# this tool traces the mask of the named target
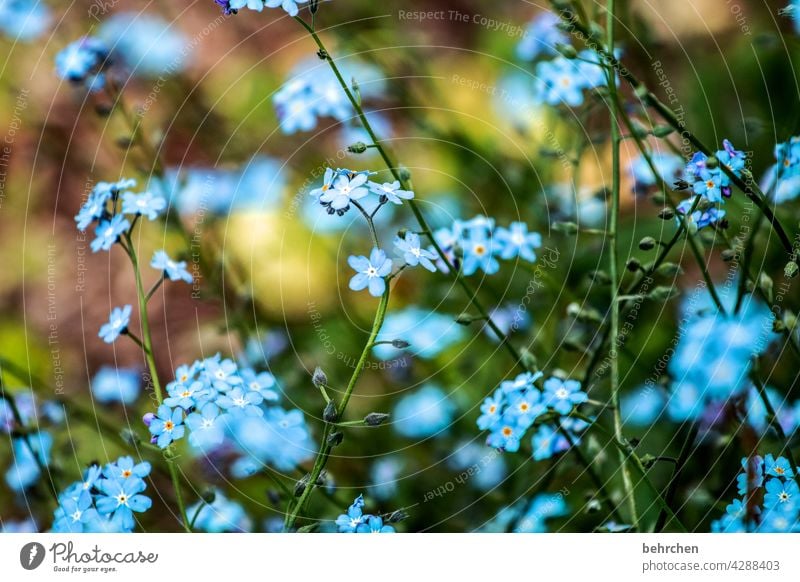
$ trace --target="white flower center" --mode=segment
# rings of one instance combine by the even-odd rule
[[[73,513],[72,513],[70,517],[72,518],[73,522],[77,522],[81,520],[82,511],[78,510],[77,510]]]
[[[372,266],[369,266],[366,271],[365,273],[369,278],[373,278],[378,276],[378,273],[376,268]]]
[[[557,398],[561,399],[565,399],[569,396],[569,392],[564,388],[563,387],[559,389],[558,389],[555,394]]]

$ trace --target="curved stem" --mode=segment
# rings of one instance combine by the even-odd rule
[[[388,283],[380,300],[369,336],[359,358],[346,388],[339,403],[336,407],[336,418],[340,419],[344,413],[357,383],[366,364],[367,359],[383,324],[389,300],[390,289]],[[284,525],[284,531],[290,531],[294,526],[297,519],[304,510],[320,476],[330,457],[333,446],[327,442],[332,429],[332,423],[326,422],[323,432],[320,448],[306,484],[298,500],[291,511],[287,515]]]

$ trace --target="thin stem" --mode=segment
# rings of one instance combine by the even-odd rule
[[[340,401],[336,408],[336,418],[342,418],[357,383],[366,364],[367,359],[383,324],[389,300],[390,289],[387,285],[379,303],[368,339],[357,362],[350,380]],[[291,511],[287,513],[287,517],[284,523],[284,531],[290,531],[294,526],[297,519],[304,510],[315,487],[318,479],[329,459],[333,446],[327,442],[331,431],[332,424],[326,422],[323,431],[321,445],[305,487],[298,500]]]
[[[675,462],[675,466],[672,477],[668,485],[664,500],[668,506],[672,506],[676,495],[679,481],[682,473],[690,456],[692,450],[692,446],[698,434],[698,427],[696,423],[692,423],[687,428],[687,433],[679,454],[678,458]],[[657,519],[654,532],[658,533],[662,531],[668,524],[666,512],[662,510]]]
[[[620,442],[624,442],[619,399],[620,384],[619,379],[619,353],[615,342],[619,335],[620,307],[618,300],[620,282],[618,278],[618,227],[620,207],[620,148],[621,138],[618,117],[618,101],[616,93],[616,73],[612,70],[607,70],[610,99],[610,116],[612,151],[612,168],[611,213],[609,219],[610,254],[609,263],[609,275],[611,279],[611,318],[610,331],[613,343],[610,348],[611,368],[610,387],[615,439]],[[619,454],[623,484],[633,527],[639,530],[639,521],[634,489],[625,455],[621,450]],[[615,0],[607,0],[606,13],[607,45],[613,49],[615,42]]]
[[[135,277],[137,296],[139,304],[142,338],[139,342],[142,348],[148,366],[155,395],[159,406],[163,403],[163,395],[152,346],[152,339],[147,308],[147,297],[145,293],[140,270],[138,257],[129,231],[124,235],[127,243],[128,255],[131,261]],[[165,454],[165,459],[167,463],[183,527],[188,534],[192,532],[183,499],[180,482],[174,458]]]

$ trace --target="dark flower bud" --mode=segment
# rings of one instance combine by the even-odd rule
[[[715,169],[719,166],[719,162],[716,156],[708,156],[705,162],[708,169]]]
[[[138,435],[131,429],[127,428],[120,431],[120,436],[124,441],[130,445],[134,446],[140,443],[140,439]],[[147,414],[152,414],[151,412]]]
[[[216,497],[216,490],[209,488],[203,492],[202,497],[203,501],[207,504],[211,504],[215,501]]]
[[[319,6],[319,0],[311,0],[310,4],[309,5],[309,10],[311,14],[316,14],[318,10]]]
[[[337,432],[332,433],[327,437],[326,442],[329,446],[334,447],[339,445],[343,440],[344,436],[342,432]]]
[[[360,141],[351,145],[347,148],[350,153],[360,154],[365,152],[367,149],[366,143]]]
[[[316,482],[314,483],[318,486],[322,486],[325,485],[327,477],[327,470],[322,470],[317,478]]]
[[[368,414],[364,418],[364,423],[368,426],[378,426],[384,423],[391,416],[386,413],[381,413],[373,412]]]
[[[627,270],[631,272],[636,272],[640,270],[642,266],[639,260],[633,257],[627,260],[626,266]]]
[[[660,211],[658,215],[661,219],[665,220],[669,220],[673,219],[675,215],[673,210],[670,208],[665,208]]]
[[[317,366],[314,371],[312,378],[312,382],[316,388],[328,386],[328,380],[326,375],[321,367]]]
[[[305,490],[308,484],[310,477],[307,473],[300,480],[296,482],[293,493],[295,497],[300,497]]]
[[[639,243],[639,248],[644,251],[651,250],[656,246],[656,240],[652,237],[648,236],[641,239]]]
[[[113,107],[109,104],[105,103],[100,103],[95,106],[95,111],[98,116],[103,117],[108,117],[111,113],[113,111]]]
[[[726,249],[721,252],[721,257],[725,262],[729,262],[737,257],[737,251],[736,251],[732,249]]]
[[[410,179],[411,178],[411,174],[410,170],[406,167],[405,166],[401,166],[398,171],[398,174],[401,181],[406,181]]]
[[[395,339],[391,341],[392,348],[393,347],[399,349],[404,349],[409,348],[411,344],[407,341],[399,339]]]
[[[129,149],[133,145],[134,141],[132,137],[128,136],[119,136],[115,141],[115,143],[120,149],[125,150]]]
[[[674,182],[674,188],[676,191],[680,191],[684,190],[689,189],[690,185],[687,181],[680,179]]]
[[[335,423],[338,417],[338,414],[336,406],[333,401],[327,402],[327,404],[323,412],[323,420],[328,423]]]
[[[328,52],[323,49],[319,49],[316,54],[322,60],[327,60],[329,57]]]

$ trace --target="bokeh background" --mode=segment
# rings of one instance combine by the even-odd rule
[[[93,254],[72,219],[95,182],[136,176],[141,186],[167,194],[191,244],[160,223],[146,224],[137,239],[142,257],[161,247],[208,269],[195,285],[164,285],[150,307],[159,371],[167,382],[178,365],[219,352],[275,374],[284,404],[304,411],[314,442],[321,435],[323,402],[309,380],[314,367],[322,366],[334,386],[343,386],[367,336],[376,300],[348,290],[347,254],[363,254],[369,238],[353,212],[334,221],[308,199],[328,161],[355,169],[384,169],[373,149],[356,156],[345,149],[364,135],[355,121],[320,118],[311,131],[282,132],[273,98],[300,66],[324,78],[325,66],[305,32],[279,9],[225,17],[211,0],[177,2],[48,2],[44,30],[25,39],[6,21],[0,38],[0,148],[0,351],[5,389],[20,398],[35,397],[39,408],[29,424],[47,427],[54,437],[49,477],[66,483],[78,479],[83,467],[128,453],[158,462],[151,451],[132,449],[119,434],[128,428],[145,435],[140,417],[154,408],[143,379],[139,397],[130,403],[100,402],[91,382],[104,366],[146,371],[141,352],[131,342],[103,343],[96,332],[114,306],[135,302],[134,279],[121,252]],[[504,265],[498,275],[474,278],[485,303],[510,319],[533,279],[541,280],[511,341],[535,356],[541,369],[579,376],[595,329],[567,317],[567,306],[575,301],[606,310],[608,289],[590,275],[606,265],[608,240],[593,234],[569,236],[551,229],[555,221],[574,221],[586,228],[605,229],[605,189],[611,181],[607,115],[601,104],[574,112],[535,104],[528,92],[535,68],[517,53],[523,29],[546,6],[536,2],[408,1],[397,7],[353,0],[322,3],[316,23],[333,54],[357,73],[366,108],[392,151],[412,173],[417,199],[436,227],[484,213],[504,224],[520,219],[541,234],[553,266]],[[416,269],[397,281],[390,307],[398,333],[412,336],[410,350],[375,353],[347,412],[352,419],[374,411],[394,414],[388,424],[376,429],[353,428],[330,464],[331,491],[315,497],[308,514],[331,521],[361,492],[376,513],[408,508],[400,531],[467,531],[507,528],[495,519],[502,509],[546,491],[570,508],[546,522],[549,531],[591,531],[601,525],[585,501],[592,485],[581,466],[567,455],[536,462],[527,454],[494,453],[475,424],[483,398],[514,373],[513,363],[478,323],[461,327],[454,318],[470,307],[448,277]],[[621,47],[627,64],[665,99],[672,90],[692,130],[710,144],[726,138],[752,154],[752,172],[760,177],[773,162],[773,145],[796,133],[798,123],[797,36],[781,2],[699,0],[666,2],[622,1]],[[119,114],[108,114],[109,96],[74,87],[53,74],[56,53],[81,35],[100,35],[113,45],[123,66],[119,77],[127,107],[141,112],[142,127],[174,181],[153,180],[154,162],[130,143],[130,129]],[[246,516],[221,529],[269,530],[285,508],[285,496],[265,474],[237,480],[228,475],[224,455],[202,460],[183,443],[180,464],[191,503],[213,486],[243,507]],[[724,510],[744,447],[723,430],[702,443],[684,470],[678,497],[685,522],[701,532]],[[646,302],[621,357],[623,394],[635,394],[676,336],[681,300]],[[621,259],[644,254],[636,246],[641,237],[669,238],[675,224],[657,218],[658,206],[635,186],[627,168],[637,155],[632,141],[623,144]],[[53,508],[42,482],[19,492],[3,481],[0,485],[0,519],[9,526],[32,519],[41,530],[49,528]],[[677,456],[683,428],[667,419],[640,427],[632,417],[625,427],[629,437],[642,439],[641,452]],[[142,531],[175,531],[169,480],[156,470],[152,479],[155,508],[141,517]],[[793,401],[798,365],[787,352],[769,348],[770,384]],[[614,450],[589,436],[584,444],[615,490],[621,489]],[[766,235],[758,240],[758,268],[781,274],[786,256]],[[686,246],[679,243],[671,259],[684,265],[676,286],[690,291],[700,279]],[[387,237],[415,223],[407,208],[398,208],[380,224]],[[737,195],[727,205],[731,233],[750,210]],[[711,251],[708,270],[724,283],[731,267]],[[12,464],[12,434],[1,435],[0,468]],[[795,232],[798,216],[796,202],[780,207],[779,216]],[[665,488],[672,467],[657,463],[650,478]],[[603,402],[608,390],[603,378],[589,386],[590,397]],[[400,12],[444,10],[445,18],[402,17]],[[476,14],[508,25],[500,30],[472,21]],[[462,483],[455,479],[475,463],[482,468]],[[303,471],[278,472],[290,487]],[[783,306],[797,308],[797,293],[788,293]],[[51,419],[40,406],[55,401]]]

